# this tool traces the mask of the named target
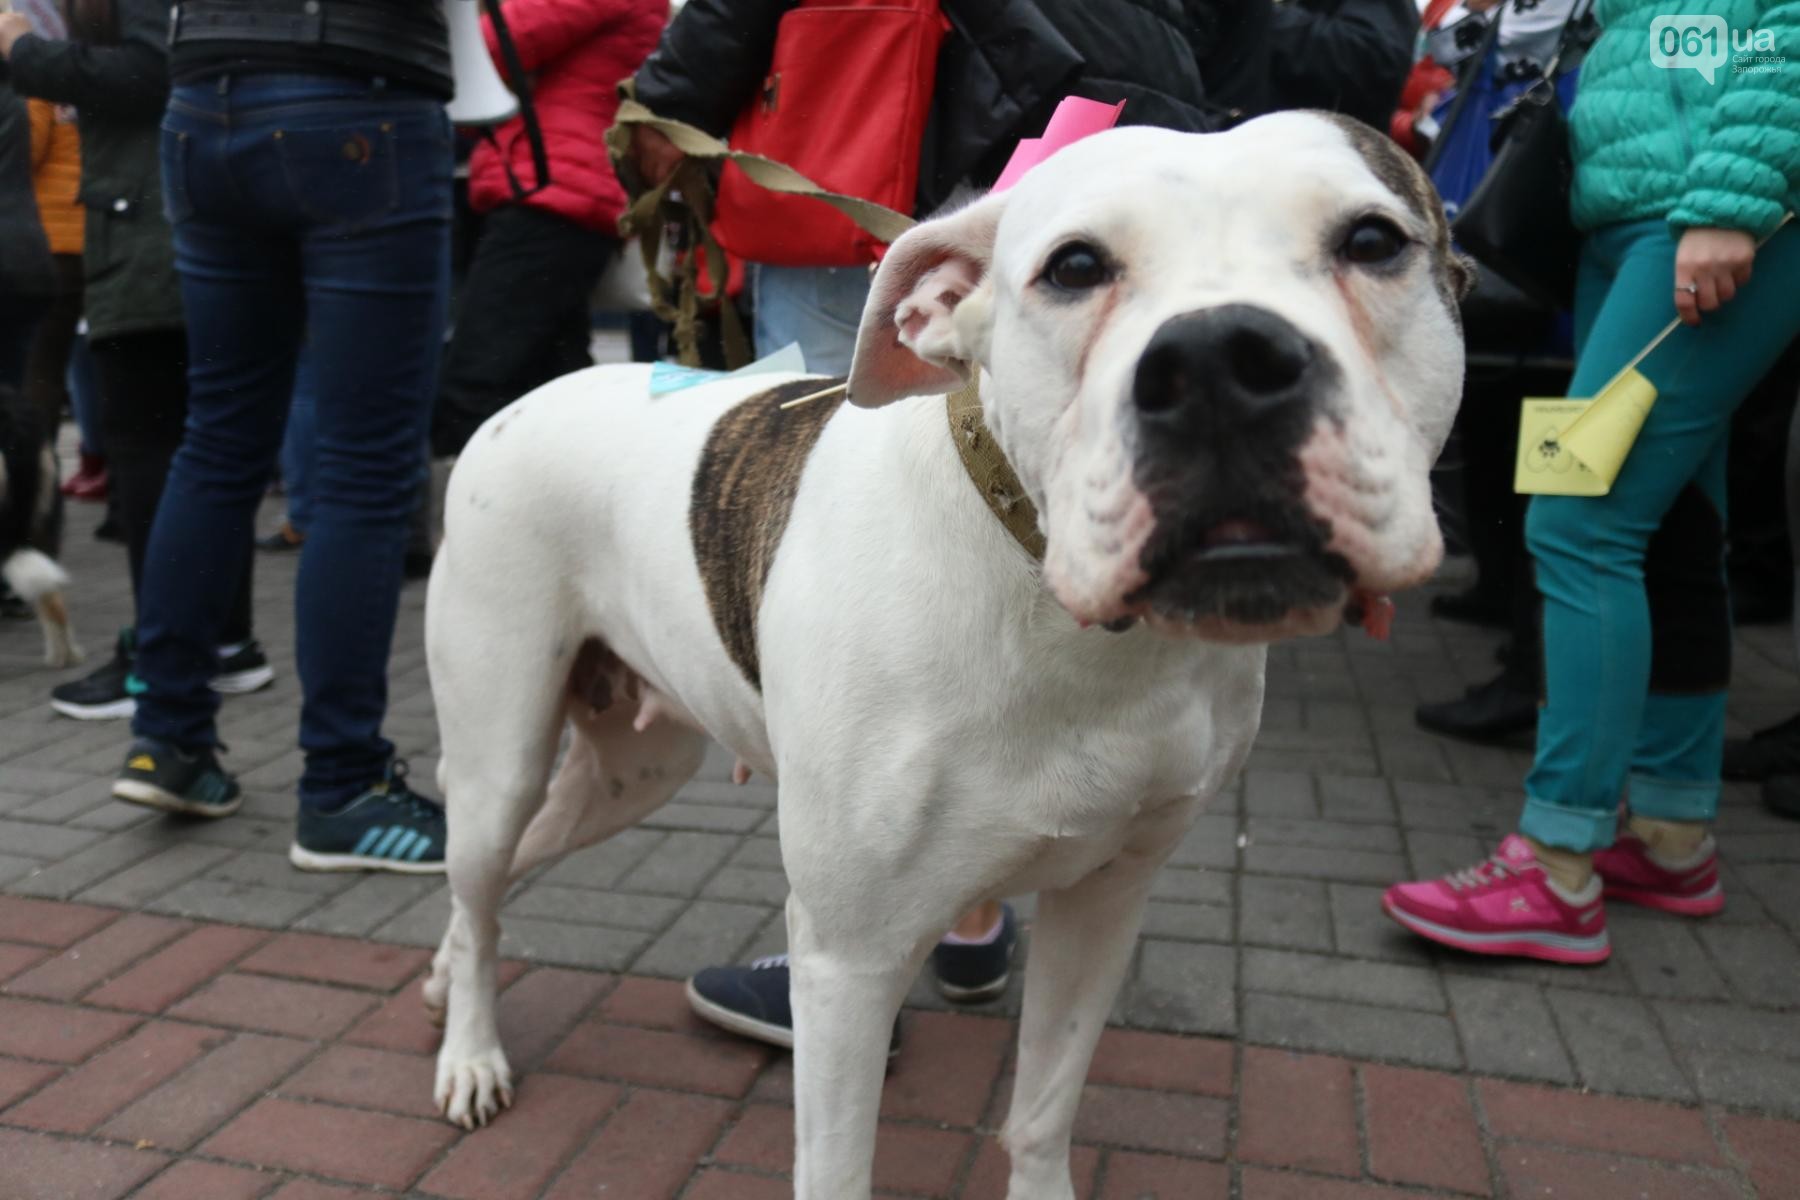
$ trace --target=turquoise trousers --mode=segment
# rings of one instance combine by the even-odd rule
[[[1551,846],[1587,852],[1612,844],[1622,795],[1636,814],[1674,821],[1707,821],[1717,815],[1728,667],[1712,672],[1652,670],[1652,605],[1645,581],[1646,551],[1672,509],[1722,529],[1725,512],[1727,443],[1732,412],[1800,330],[1800,229],[1788,227],[1757,252],[1751,282],[1697,327],[1680,327],[1639,368],[1657,387],[1658,397],[1609,496],[1591,498],[1535,496],[1528,511],[1526,534],[1542,599],[1546,705],[1541,715],[1534,766],[1528,776],[1521,832]],[[1663,220],[1604,226],[1584,241],[1576,298],[1577,365],[1569,394],[1589,397],[1602,388],[1675,314],[1673,303],[1675,240]],[[1704,561],[1681,563],[1671,582],[1679,593],[1682,576],[1721,590],[1724,567],[1720,539],[1713,537]],[[1687,606],[1665,586],[1657,614],[1729,622],[1725,607]],[[1656,641],[1657,653],[1696,639],[1729,648],[1729,628],[1685,631]]]

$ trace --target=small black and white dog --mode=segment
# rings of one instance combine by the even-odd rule
[[[76,643],[63,595],[70,578],[55,558],[60,551],[63,521],[62,498],[58,490],[53,450],[39,430],[35,413],[30,412],[15,389],[0,385],[0,576],[16,595],[34,609],[44,635],[46,664],[60,668],[79,662],[83,653]]]

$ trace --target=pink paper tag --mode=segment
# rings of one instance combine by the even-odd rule
[[[1040,138],[1022,138],[991,191],[997,194],[1014,185],[1031,168],[1062,148],[1092,134],[1111,128],[1117,123],[1125,102],[1108,104],[1076,97],[1066,97],[1057,107]]]

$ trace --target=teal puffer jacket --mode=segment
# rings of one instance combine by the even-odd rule
[[[1666,218],[1676,230],[1708,225],[1767,235],[1800,200],[1800,0],[1596,0],[1603,32],[1585,63],[1571,120],[1575,175],[1571,207],[1576,224],[1584,230],[1622,221]],[[1731,32],[1712,83],[1692,68],[1665,69],[1652,64],[1651,24],[1654,17],[1674,11],[1723,17]],[[1785,62],[1755,64],[1747,59],[1785,56]],[[1751,49],[1773,36],[1774,49]],[[1750,31],[1766,31],[1767,36],[1754,40]],[[1730,42],[1746,44],[1741,53]]]

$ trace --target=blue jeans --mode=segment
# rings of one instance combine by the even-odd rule
[[[289,527],[303,535],[311,525],[313,505],[313,481],[316,422],[314,403],[313,355],[303,352],[299,362],[279,456]]]
[[[80,434],[80,448],[83,453],[104,456],[105,446],[101,431],[99,382],[87,336],[84,331],[74,338],[66,370],[66,384],[70,397],[70,406]]]
[[[848,375],[857,331],[869,291],[870,277],[867,267],[786,267],[754,264],[751,277],[754,314],[753,339],[757,356],[768,355],[790,344],[799,344],[809,371],[829,375]]]
[[[303,694],[299,742],[307,757],[299,791],[302,805],[334,807],[379,779],[394,750],[380,733],[386,706],[386,669],[396,619],[402,562],[447,315],[452,154],[451,131],[442,103],[427,95],[346,77],[250,74],[175,87],[163,125],[162,166],[188,325],[191,367],[188,423],[156,518],[140,611],[138,673],[147,685],[133,725],[137,734],[191,747],[214,745],[217,697],[208,686],[229,591],[219,581],[237,578],[255,512],[280,447],[304,330],[312,353],[316,428],[312,518],[300,565],[296,599],[296,657]]]
[[[1689,545],[1711,544],[1705,561],[1679,563],[1687,581],[1646,591],[1646,550],[1666,521],[1724,529],[1727,444],[1732,413],[1800,329],[1800,229],[1786,229],[1757,253],[1752,280],[1696,328],[1681,327],[1639,367],[1659,394],[1609,496],[1590,498],[1534,496],[1527,516],[1527,539],[1544,605],[1545,703],[1520,831],[1549,845],[1582,852],[1602,848],[1613,842],[1619,801],[1628,787],[1631,811],[1648,817],[1683,822],[1710,821],[1717,812],[1730,645],[1728,605],[1705,603],[1703,591],[1723,596],[1723,537],[1685,539]],[[1604,226],[1583,244],[1576,300],[1577,365],[1569,394],[1591,397],[1673,317],[1674,240],[1663,220]],[[1692,624],[1673,639],[1652,628],[1652,613]],[[1708,643],[1714,663],[1682,662]]]

